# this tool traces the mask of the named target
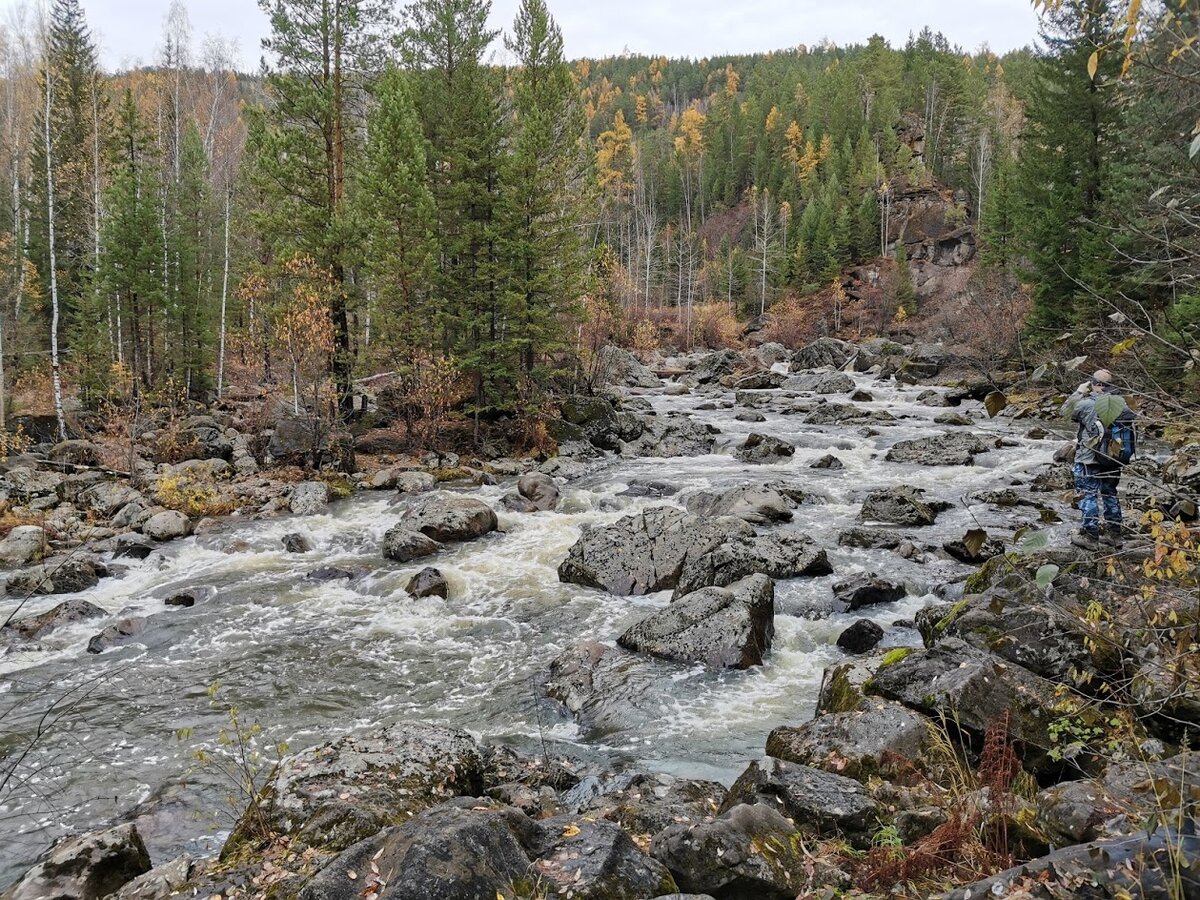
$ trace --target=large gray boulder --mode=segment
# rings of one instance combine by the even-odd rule
[[[160,446],[160,461],[179,461],[189,459],[205,459],[218,458],[228,461],[233,457],[233,444],[226,436],[221,426],[211,416],[194,416],[184,421],[173,437],[172,446]]]
[[[9,596],[46,595],[76,593],[97,585],[99,575],[91,559],[76,557],[59,557],[47,560],[40,564],[16,571],[9,575],[4,586]]]
[[[743,803],[762,803],[776,809],[800,825],[808,825],[824,833],[839,832],[854,837],[868,836],[877,826],[877,807],[862,784],[850,778],[807,766],[771,757],[764,757],[750,763],[730,789],[722,806],[721,813]]]
[[[625,517],[612,525],[587,528],[571,548],[558,570],[560,581],[603,589],[618,595],[638,595],[675,587],[689,557],[709,552],[731,534],[753,535],[752,527],[739,519],[723,518],[703,519],[673,507],[652,507]]]
[[[431,539],[442,543],[468,541],[498,530],[498,522],[495,512],[488,504],[473,498],[447,492],[438,492],[420,497],[405,512],[400,522],[407,529],[421,532]]]
[[[762,663],[774,636],[774,583],[768,576],[756,574],[725,588],[708,587],[679,598],[625,631],[618,640],[618,644],[627,649],[681,662],[702,662],[712,667],[745,669]]]
[[[7,471],[3,477],[4,484],[10,494],[18,499],[26,500],[55,494],[58,486],[65,478],[61,473],[39,470],[31,466],[15,466]]]
[[[600,354],[601,358],[600,363],[604,379],[608,384],[630,387],[652,388],[661,386],[662,382],[657,376],[628,351],[609,345],[601,349]]]
[[[97,900],[113,893],[151,868],[149,855],[135,825],[124,824],[115,827],[64,839],[55,844],[46,855],[3,895],[4,900]]]
[[[383,539],[382,552],[385,557],[394,561],[403,563],[433,555],[442,549],[442,544],[417,531],[412,530],[402,523],[393,527],[386,532]]]
[[[676,884],[663,864],[646,856],[627,833],[615,824],[595,820],[590,816],[572,816],[562,815],[539,821],[548,838],[540,848],[532,869],[561,895],[587,900],[618,900],[648,897],[676,890]]]
[[[891,414],[884,410],[869,410],[850,404],[828,402],[821,405],[805,416],[803,421],[807,424],[818,425],[833,425],[856,424],[866,422],[891,422],[895,420]]]
[[[502,501],[507,508],[519,512],[532,512],[553,510],[557,505],[560,495],[559,487],[552,477],[540,472],[530,472],[519,477],[517,484],[517,494],[507,494]]]
[[[150,505],[138,491],[127,485],[116,481],[109,481],[96,484],[79,494],[80,501],[92,510],[107,518],[111,517],[127,504],[137,502],[145,506]]]
[[[105,617],[109,614],[101,607],[82,599],[71,598],[42,613],[23,617],[4,627],[29,640],[38,640],[56,629],[64,626]]]
[[[662,700],[650,689],[652,682],[648,681],[647,657],[625,652],[612,646],[592,641],[582,641],[562,651],[550,664],[545,694],[561,703],[585,731],[591,734],[604,735],[641,727],[662,716]]]
[[[798,372],[826,367],[838,369],[845,365],[855,354],[855,345],[834,338],[822,337],[793,353],[791,368],[793,372]]]
[[[955,432],[899,441],[888,450],[886,457],[887,461],[932,466],[955,465],[972,465],[976,455],[988,451],[996,446],[997,440],[987,441],[975,434],[967,432]]]
[[[864,501],[859,514],[860,521],[881,522],[902,526],[915,527],[933,525],[938,515],[936,509],[923,501],[919,490],[903,486],[870,492]]]
[[[99,654],[113,648],[129,643],[146,631],[150,624],[146,617],[136,616],[122,619],[106,627],[90,639],[87,648],[88,653]]]
[[[708,552],[689,555],[680,574],[675,592],[676,598],[708,586],[727,586],[757,572],[776,578],[815,577],[831,574],[833,570],[825,550],[817,547],[804,535],[794,532],[760,535],[732,534]]]
[[[655,836],[651,843],[651,855],[667,867],[681,890],[706,894],[726,900],[791,900],[816,887],[841,884],[845,876],[820,879],[811,874],[801,835],[794,824],[776,810],[762,804],[739,804],[711,822],[673,825]]]
[[[326,509],[329,501],[329,486],[323,481],[307,481],[295,485],[292,489],[289,496],[289,509],[293,514],[306,516],[318,514]]]
[[[410,579],[405,590],[412,596],[418,598],[433,596],[438,596],[444,599],[448,596],[449,588],[446,578],[436,567],[425,567]]]
[[[697,491],[682,498],[688,511],[700,516],[734,516],[755,525],[790,521],[797,503],[796,496],[801,495],[799,491],[784,492],[772,485],[752,484],[743,484],[719,491]]]
[[[0,564],[9,565],[25,565],[41,557],[47,544],[47,538],[44,529],[35,525],[18,525],[0,542]]]
[[[841,372],[833,372],[821,377],[813,387],[813,391],[818,394],[825,395],[839,393],[848,393],[855,390],[856,384],[850,376]]]
[[[568,440],[583,440],[603,450],[619,451],[623,431],[621,419],[612,401],[601,396],[570,395],[559,402],[560,420],[550,421],[551,436],[560,442]]]
[[[930,744],[930,720],[898,703],[871,697],[866,708],[847,712],[826,714],[801,725],[776,727],[768,736],[766,748],[767,755],[791,762],[822,769],[862,781],[873,775],[889,778],[903,773],[899,770],[918,763]]]
[[[871,573],[860,573],[837,583],[833,587],[834,600],[841,605],[841,611],[854,611],[866,606],[895,602],[906,596],[907,590],[903,584],[889,581]]]
[[[164,510],[153,515],[142,524],[141,531],[145,536],[157,541],[168,541],[183,537],[190,533],[191,525],[189,518],[181,512],[174,510]]]
[[[643,418],[644,430],[635,440],[624,443],[621,452],[623,456],[660,458],[691,457],[711,454],[720,430],[708,424],[681,417],[651,417]]]
[[[773,436],[755,432],[750,434],[734,453],[735,458],[743,462],[760,464],[781,462],[793,456],[796,448],[793,444]]]
[[[76,439],[58,442],[47,452],[47,458],[53,461],[69,465],[96,466],[100,464],[100,456],[101,448],[92,442]]]
[[[740,362],[739,354],[732,350],[722,350],[711,352],[701,357],[691,370],[691,376],[700,384],[707,384],[715,382],[725,376],[734,373]]]

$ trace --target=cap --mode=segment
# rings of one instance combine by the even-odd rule
[[[1091,379],[1094,383],[1107,384],[1111,384],[1112,380],[1112,375],[1107,369],[1099,369],[1093,373]]]

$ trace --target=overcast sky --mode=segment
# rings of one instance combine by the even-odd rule
[[[686,0],[548,0],[551,11],[561,25],[569,57],[616,55],[626,49],[634,53],[698,57],[777,49],[817,43],[826,37],[838,44],[864,42],[872,33],[880,33],[894,45],[902,45],[909,33],[927,25],[944,33],[950,41],[972,51],[985,43],[998,53],[1033,43],[1036,33],[1036,17],[1028,0]],[[82,0],[87,18],[100,44],[103,64],[109,70],[155,61],[161,42],[162,26],[170,0]],[[219,35],[237,42],[241,69],[257,69],[261,54],[260,41],[267,31],[267,21],[255,0],[190,0],[187,5],[197,47],[207,35]],[[520,0],[494,0],[493,27],[509,28]],[[19,0],[0,0],[0,7],[10,6]]]

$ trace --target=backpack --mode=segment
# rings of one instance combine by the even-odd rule
[[[1089,445],[1097,457],[1096,465],[1102,468],[1116,468],[1129,464],[1136,452],[1136,432],[1132,413],[1125,411]]]

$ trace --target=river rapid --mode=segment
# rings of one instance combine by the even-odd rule
[[[115,614],[153,615],[149,629],[134,642],[96,656],[85,651],[96,621],[56,630],[43,651],[0,656],[0,710],[26,697],[0,724],[0,742],[10,748],[26,744],[41,712],[57,696],[80,701],[35,744],[0,816],[0,885],[9,882],[59,835],[134,815],[156,864],[184,851],[202,855],[217,851],[233,819],[227,797],[238,792],[230,776],[197,761],[196,750],[216,747],[231,702],[244,722],[262,725],[255,743],[265,749],[283,740],[294,750],[390,721],[418,720],[458,726],[487,741],[581,757],[608,767],[627,767],[730,782],[761,749],[771,728],[811,718],[823,669],[843,656],[834,640],[855,618],[870,617],[886,628],[884,645],[918,645],[916,630],[900,625],[971,569],[931,553],[924,565],[884,552],[840,547],[837,533],[855,523],[862,497],[869,489],[904,484],[954,504],[934,526],[912,532],[921,545],[939,545],[978,525],[1001,537],[1037,518],[1029,506],[1004,511],[970,499],[975,492],[1028,482],[1051,458],[1056,442],[1024,438],[1018,422],[987,419],[979,402],[962,404],[977,432],[1006,437],[1006,447],[980,455],[973,466],[926,467],[885,462],[886,449],[897,441],[957,429],[932,423],[942,409],[916,401],[924,389],[853,376],[876,399],[860,406],[891,412],[896,422],[817,427],[765,409],[765,423],[737,422],[732,391],[676,395],[643,391],[658,414],[687,413],[722,430],[713,454],[694,458],[608,458],[590,474],[565,485],[558,512],[507,513],[499,502],[513,484],[464,489],[498,509],[502,532],[409,565],[392,564],[379,555],[383,534],[399,517],[404,499],[391,492],[362,493],[318,515],[238,522],[170,544],[80,596]],[[547,664],[581,638],[612,643],[626,627],[668,602],[669,592],[627,599],[558,581],[556,570],[585,525],[611,522],[643,506],[679,502],[679,494],[657,498],[629,488],[650,478],[688,491],[786,479],[819,498],[798,508],[792,522],[776,527],[804,532],[828,550],[836,575],[778,583],[775,643],[764,667],[727,673],[648,659],[638,671],[645,719],[626,731],[585,735],[558,705],[541,697]],[[815,621],[788,613],[829,592],[833,582],[863,570],[907,583],[910,596],[899,602]],[[775,466],[739,463],[730,452],[753,430],[796,443],[796,456]],[[450,582],[450,598],[410,599],[402,588],[425,563],[437,566]],[[356,572],[350,581],[306,581],[307,572],[329,564]],[[308,536],[316,549],[302,554],[284,553],[280,537],[296,530]],[[182,590],[197,596],[193,608],[165,608],[162,600]],[[842,470],[811,470],[810,463],[830,452],[843,462]],[[42,597],[24,611],[39,612],[63,600]],[[696,411],[713,400],[726,408]]]

